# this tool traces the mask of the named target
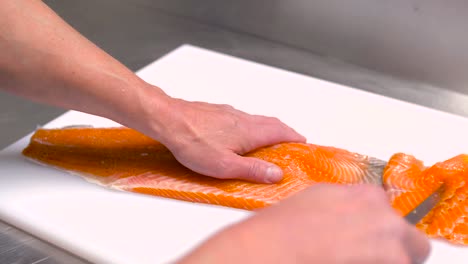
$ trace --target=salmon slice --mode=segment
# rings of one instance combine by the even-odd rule
[[[403,216],[408,214],[420,204],[436,190],[442,183],[441,179],[437,178],[437,174],[432,174],[424,173],[426,169],[422,161],[416,159],[415,157],[401,153],[397,153],[391,157],[384,171],[383,178],[383,185],[390,199],[391,205],[399,214]]]
[[[239,180],[220,180],[198,174],[182,166],[164,145],[134,130],[126,128],[71,128],[69,129],[40,129],[35,132],[27,148],[23,151],[24,155],[41,163],[50,165],[67,171],[74,172],[93,182],[110,188],[165,197],[187,201],[219,205],[250,210],[265,207],[289,196],[315,183],[321,182],[345,184],[357,184],[366,183],[381,184],[381,176],[386,163],[374,158],[331,147],[326,147],[309,144],[285,143],[259,149],[245,155],[275,163],[284,170],[284,179],[276,184],[264,184],[252,183]]]
[[[393,156],[389,161],[387,166],[384,171],[383,180],[384,187],[387,191],[393,208],[402,215],[405,215],[415,208],[443,184],[445,189],[441,194],[441,200],[434,207],[417,225],[418,228],[426,233],[429,237],[440,238],[444,238],[454,243],[468,245],[468,155],[460,155],[446,161],[440,162],[429,168],[426,168],[421,161],[410,155],[399,153]]]
[[[468,155],[460,155],[451,159],[436,164],[425,172],[430,177],[436,178],[441,177],[445,187],[441,200],[428,215],[425,216],[417,226],[426,232],[430,237],[443,237],[455,243],[464,244],[468,244],[468,159]]]

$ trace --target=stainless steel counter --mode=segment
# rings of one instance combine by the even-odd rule
[[[368,91],[468,117],[468,95],[435,86],[431,84],[405,80],[397,76],[393,77],[371,69],[367,69],[341,61],[331,56],[318,56],[310,51],[287,41],[270,40],[264,36],[258,36],[253,32],[245,32],[239,28],[229,30],[215,21],[201,19],[197,16],[188,15],[187,12],[174,12],[174,5],[167,10],[164,5],[165,1],[84,0],[80,1],[55,1],[44,1],[87,37],[133,70],[137,70],[184,43],[192,44],[277,67],[344,84]],[[18,230],[13,227],[15,223],[0,223],[0,263],[87,263],[82,260]],[[61,114],[65,110],[37,104],[0,92],[0,148],[4,147],[30,132],[40,125]],[[201,1],[196,8],[209,10],[209,1]],[[261,27],[268,27],[268,20],[259,20]],[[179,1],[178,8],[184,8]]]

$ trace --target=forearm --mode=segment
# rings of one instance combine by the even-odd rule
[[[140,131],[162,143],[170,149],[179,162],[198,173],[223,179],[235,178],[258,182],[271,183],[279,181],[282,177],[282,170],[274,164],[253,158],[246,158],[239,156],[260,147],[288,141],[304,142],[305,138],[275,118],[253,116],[225,105],[217,105],[200,102],[191,102],[170,98],[160,89],[145,82],[124,66],[82,36],[68,25],[43,3],[37,0],[0,0],[0,88],[35,101],[106,117],[124,125]]]
[[[178,264],[190,264],[203,263],[207,264],[226,263],[262,263],[261,259],[257,257],[262,254],[258,251],[261,249],[261,245],[254,245],[255,234],[250,234],[247,238],[247,234],[240,227],[234,226],[236,227],[231,227],[214,236],[190,253],[178,261]],[[266,262],[264,258],[262,262]]]
[[[282,240],[277,237],[275,226],[271,226],[269,222],[264,221],[260,221],[250,218],[245,221],[238,223],[223,230],[212,237],[190,253],[179,260],[178,264],[188,264],[203,263],[207,264],[226,263],[284,263],[292,261],[291,256],[287,259],[283,259],[284,254],[280,254],[284,248],[282,244]]]
[[[124,66],[90,42],[68,25],[41,1],[27,0],[8,0],[0,2],[0,87],[18,95],[40,102],[103,116],[122,122],[128,119],[127,115],[137,114],[140,110],[141,104],[149,90],[152,94],[158,89],[147,84]],[[165,97],[160,89],[161,98]]]

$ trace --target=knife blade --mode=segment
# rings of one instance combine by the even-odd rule
[[[444,189],[444,185],[443,184],[437,189],[421,203],[409,213],[404,217],[409,223],[415,225],[425,217],[434,207],[440,200]]]

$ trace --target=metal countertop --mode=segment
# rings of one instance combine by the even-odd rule
[[[106,0],[97,1],[85,0],[76,2],[68,1],[50,1],[44,1],[83,34],[116,58],[135,71],[181,45],[187,43],[277,67],[332,81],[368,91],[418,104],[468,117],[468,95],[422,83],[404,80],[349,64],[329,57],[319,56],[306,50],[272,41],[250,34],[226,29],[222,27],[185,16],[171,14],[154,6],[150,2]],[[86,262],[56,247],[41,241],[13,227],[14,223],[10,225],[0,221],[0,263],[30,264],[35,263],[47,264],[56,263],[82,264]],[[46,123],[66,110],[33,103],[0,91],[0,150],[33,130],[38,126]]]

